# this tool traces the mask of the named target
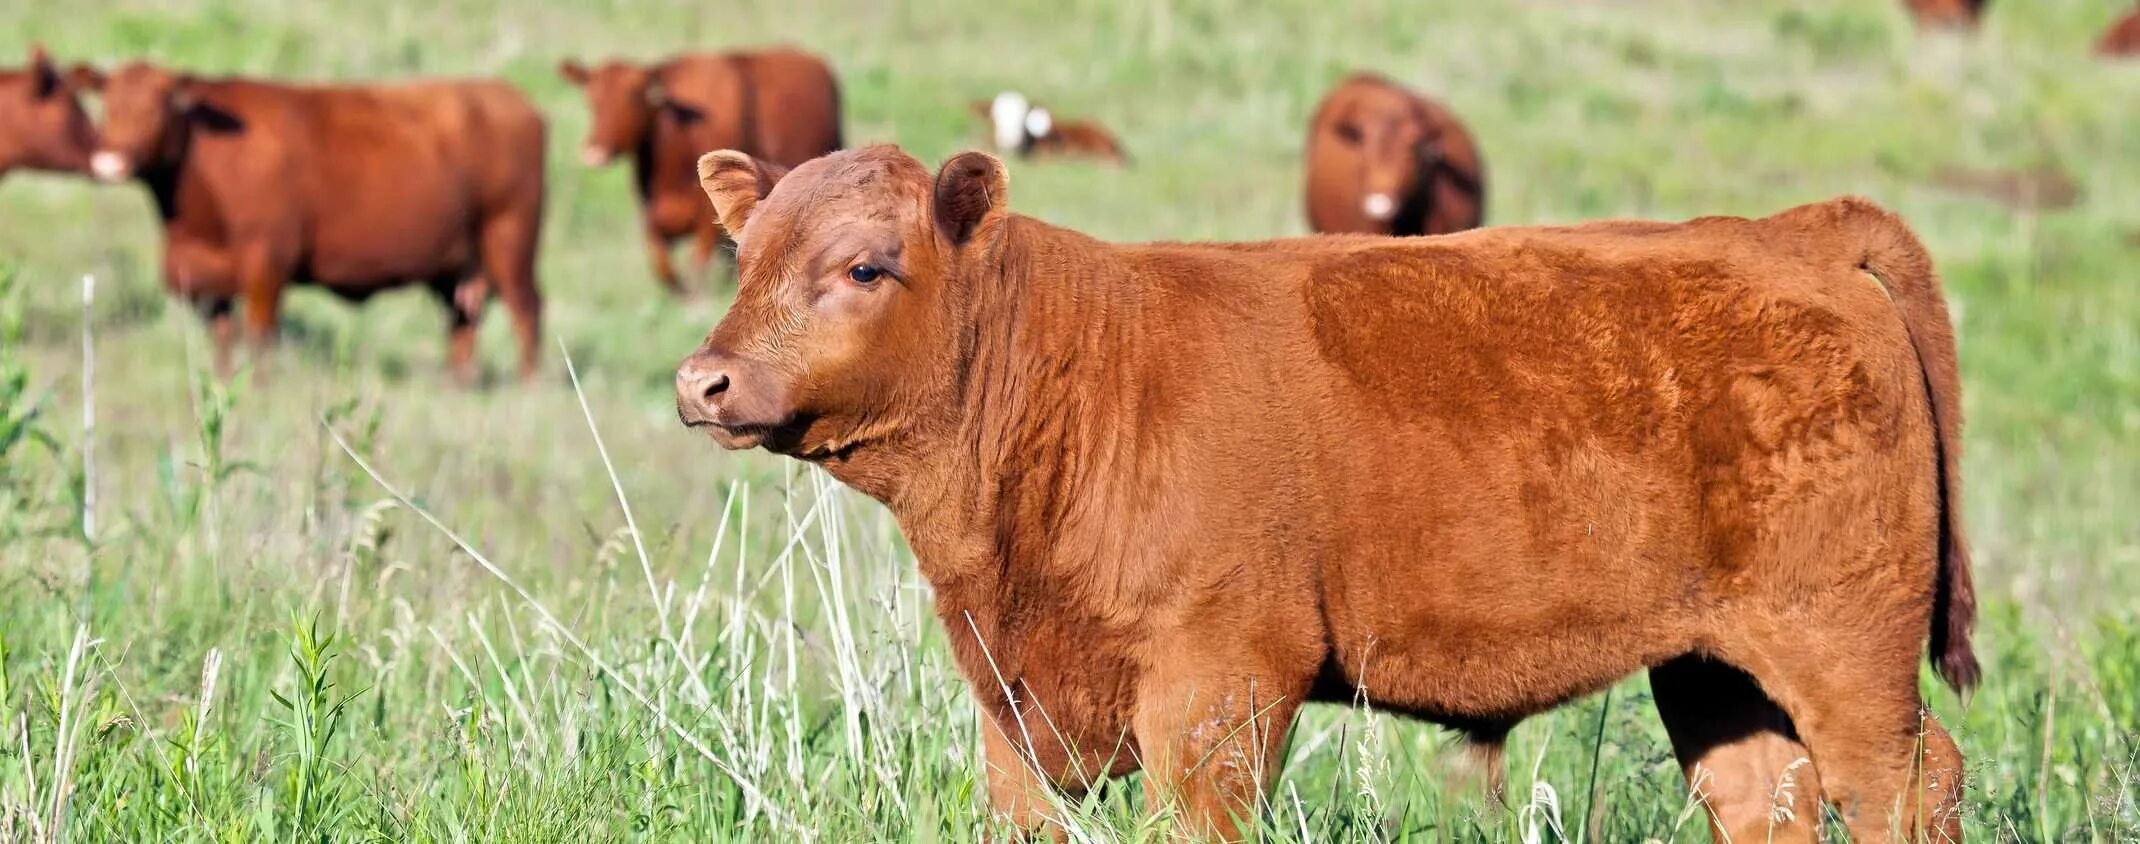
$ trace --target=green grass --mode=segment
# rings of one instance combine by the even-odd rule
[[[358,310],[311,289],[295,292],[272,389],[213,383],[199,321],[162,295],[150,205],[139,189],[20,174],[0,185],[0,426],[0,840],[971,840],[983,830],[973,708],[948,658],[911,558],[883,511],[814,473],[760,454],[724,454],[674,424],[669,371],[720,314],[719,300],[680,304],[660,297],[641,257],[625,175],[572,164],[587,118],[555,60],[789,40],[821,51],[842,73],[852,141],[895,140],[931,160],[983,139],[964,103],[1014,85],[1066,115],[1095,115],[1120,131],[1138,166],[1013,165],[1017,209],[1115,239],[1254,238],[1299,232],[1299,143],[1316,95],[1353,67],[1374,68],[1438,94],[1471,122],[1487,155],[1492,223],[1763,213],[1847,191],[1901,210],[1933,249],[1958,312],[1966,384],[1968,513],[1986,611],[1979,638],[1988,680],[1966,707],[1941,689],[1931,695],[1970,760],[1967,827],[1978,840],[2122,841],[2140,837],[2140,282],[2140,66],[2097,63],[2086,49],[2122,0],[1999,1],[1976,36],[1918,36],[1889,0],[1556,2],[981,2],[712,4],[401,0],[355,5],[264,0],[13,0],[0,9],[0,56],[12,64],[34,38],[67,60],[148,57],[195,69],[317,79],[484,73],[521,84],[554,119],[543,274],[552,333],[577,366],[591,413],[584,417],[554,347],[539,385],[461,392],[442,377],[444,322],[424,293],[391,293]],[[1700,840],[1706,837],[1638,679],[1520,727],[1510,753],[1510,807],[1484,802],[1445,734],[1427,726],[1329,707],[1304,720],[1265,820],[1271,837],[1319,840]],[[1939,185],[1941,170],[2023,168],[2062,167],[2083,186],[2074,208],[2017,210]],[[97,534],[82,536],[81,274],[95,273]],[[1081,839],[1161,839],[1133,783],[1063,807]],[[391,496],[336,444],[337,436],[466,546]],[[493,372],[507,369],[507,320],[489,319],[482,344]]]

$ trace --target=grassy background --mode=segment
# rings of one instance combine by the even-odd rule
[[[1864,193],[1903,212],[1933,249],[1959,316],[1969,423],[1966,466],[1988,682],[1966,707],[1942,690],[1932,696],[1971,761],[1970,833],[2013,840],[2134,840],[2140,824],[2140,277],[2140,68],[2086,55],[2121,0],[1997,1],[1976,35],[1919,35],[1888,0],[1535,2],[980,2],[700,4],[413,0],[349,3],[12,0],[0,9],[0,55],[15,63],[34,38],[68,61],[148,58],[198,70],[312,79],[494,74],[522,86],[552,118],[551,203],[541,265],[551,333],[580,368],[587,418],[553,349],[540,385],[459,392],[442,377],[444,321],[423,292],[392,293],[356,310],[312,289],[292,294],[278,379],[268,391],[213,384],[199,320],[163,298],[151,208],[140,189],[21,174],[0,185],[0,427],[0,839],[969,840],[982,830],[972,708],[945,655],[912,561],[879,507],[765,455],[726,455],[674,425],[669,371],[720,314],[721,298],[678,304],[659,295],[642,258],[625,173],[574,164],[587,116],[556,60],[787,41],[820,51],[842,75],[850,141],[896,141],[932,161],[984,138],[964,103],[1014,85],[1065,115],[1094,115],[1119,130],[1137,166],[1013,165],[1017,209],[1114,239],[1255,238],[1300,232],[1299,145],[1316,96],[1352,68],[1374,68],[1440,96],[1471,123],[1487,154],[1490,223],[1767,212],[1840,193]],[[1520,727],[1510,753],[1510,806],[1486,804],[1435,728],[1332,708],[1305,720],[1265,821],[1270,836],[1324,840],[1702,840],[1701,826],[1638,679]],[[76,277],[95,273],[98,536],[81,537],[81,314]],[[1132,787],[1061,807],[1083,839],[1162,837]],[[2067,173],[2081,190],[2070,208],[2001,201],[1961,183],[2036,169]],[[393,499],[335,445],[330,429],[462,538],[465,549]],[[503,372],[510,342],[502,315],[484,327],[486,359]],[[509,574],[518,591],[484,570],[470,548]]]

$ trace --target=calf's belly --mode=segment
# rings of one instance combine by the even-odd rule
[[[1315,694],[1318,699],[1347,702],[1364,698],[1374,706],[1448,724],[1511,723],[1601,689],[1630,674],[1692,649],[1690,640],[1675,634],[1668,623],[1472,624],[1463,619],[1380,637],[1357,627],[1341,635],[1319,677]]]
[[[1711,611],[1703,566],[1692,542],[1692,521],[1667,488],[1637,472],[1622,476],[1580,467],[1484,474],[1382,491],[1356,503],[1324,575],[1323,600],[1331,650],[1320,684],[1325,694],[1364,695],[1381,706],[1445,720],[1506,720],[1536,713],[1697,647]],[[1383,477],[1435,477],[1394,473]]]

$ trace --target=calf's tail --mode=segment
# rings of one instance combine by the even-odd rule
[[[1868,200],[1849,198],[1835,202],[1843,228],[1857,235],[1859,266],[1885,288],[1898,310],[1920,366],[1928,400],[1928,410],[1935,433],[1935,459],[1940,491],[1939,560],[1929,643],[1930,658],[1935,671],[1954,691],[1966,693],[1978,683],[1981,672],[1971,641],[1976,606],[1970,558],[1963,531],[1960,471],[1961,390],[1956,342],[1944,294],[1928,253],[1899,217]]]

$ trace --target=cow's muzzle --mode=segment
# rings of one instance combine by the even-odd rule
[[[131,167],[125,155],[111,150],[99,150],[92,155],[90,161],[91,172],[98,180],[109,183],[123,181],[131,175]]]
[[[1375,192],[1367,195],[1364,199],[1362,205],[1362,210],[1369,219],[1378,222],[1386,222],[1393,218],[1398,208],[1398,203],[1395,197],[1389,193],[1383,192]]]

